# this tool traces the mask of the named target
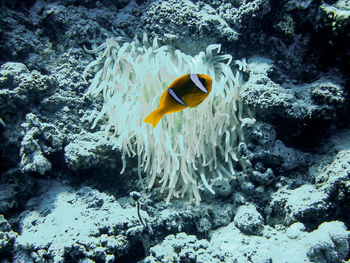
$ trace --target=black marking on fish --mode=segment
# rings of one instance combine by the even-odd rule
[[[185,104],[176,94],[172,88],[169,88],[168,91],[169,94],[179,103],[185,106],[189,106]]]

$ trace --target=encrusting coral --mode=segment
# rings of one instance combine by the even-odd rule
[[[141,179],[141,172],[147,173],[148,187],[152,187],[159,176],[162,192],[168,189],[167,204],[172,197],[183,197],[187,194],[191,201],[200,202],[199,188],[204,185],[211,193],[216,194],[211,187],[211,179],[224,176],[229,177],[234,175],[234,163],[237,159],[234,147],[241,138],[240,126],[242,111],[242,105],[239,94],[242,83],[242,76],[241,71],[246,65],[245,61],[235,61],[240,69],[233,73],[229,65],[233,58],[229,55],[218,55],[221,46],[217,44],[209,45],[206,50],[193,57],[185,54],[169,45],[159,46],[156,37],[151,44],[145,34],[141,42],[136,36],[132,42],[123,37],[108,38],[104,44],[87,52],[96,55],[97,59],[89,64],[86,68],[83,75],[85,82],[89,71],[93,70],[94,76],[86,94],[97,96],[102,92],[104,100],[103,108],[94,121],[93,126],[106,114],[109,120],[105,125],[105,131],[111,136],[117,136],[116,148],[121,149],[123,165],[121,173],[125,172],[126,164],[126,156],[138,156],[138,172]],[[188,73],[197,74],[205,74],[213,78],[213,90],[205,101],[197,107],[165,116],[155,129],[143,121],[148,113],[158,106],[160,96],[172,81],[181,76]]]

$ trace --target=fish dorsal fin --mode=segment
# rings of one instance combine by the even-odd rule
[[[189,106],[185,104],[176,94],[172,88],[169,88],[168,91],[169,94],[179,103],[185,106]]]
[[[191,80],[195,85],[198,89],[205,93],[208,93],[208,90],[207,90],[199,79],[197,74],[190,74],[190,78]]]

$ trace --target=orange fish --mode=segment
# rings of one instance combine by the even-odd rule
[[[180,111],[188,107],[195,107],[199,105],[209,94],[212,88],[212,77],[202,74],[188,74],[180,77],[173,81],[170,85],[164,92],[161,97],[159,107],[152,112],[145,118],[144,122],[152,124],[154,129],[158,123],[163,116],[163,115],[171,113]]]

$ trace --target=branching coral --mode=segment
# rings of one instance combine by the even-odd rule
[[[211,192],[215,193],[210,185],[211,179],[223,176],[231,176],[235,173],[233,161],[237,161],[234,148],[240,138],[240,121],[242,113],[242,107],[239,95],[242,79],[240,71],[233,73],[229,65],[233,58],[229,55],[218,55],[221,45],[211,45],[194,57],[185,54],[171,46],[159,46],[156,37],[151,44],[145,34],[141,42],[137,37],[131,43],[120,37],[107,39],[105,43],[89,52],[96,55],[97,59],[89,64],[84,71],[83,77],[85,81],[90,69],[95,73],[87,93],[96,96],[103,93],[104,103],[102,110],[95,120],[93,126],[106,114],[109,122],[105,124],[106,133],[114,130],[114,135],[118,138],[116,147],[122,149],[123,173],[126,166],[126,156],[138,156],[138,169],[140,177],[143,170],[147,175],[149,189],[159,176],[161,185],[161,192],[168,190],[166,201],[169,202],[172,196],[182,197],[188,194],[190,200],[200,201],[199,187],[203,185]],[[172,81],[181,76],[190,73],[206,74],[213,78],[213,91],[199,107],[164,116],[156,128],[143,122],[148,113],[158,106],[160,96]],[[240,68],[245,64],[237,61]]]

